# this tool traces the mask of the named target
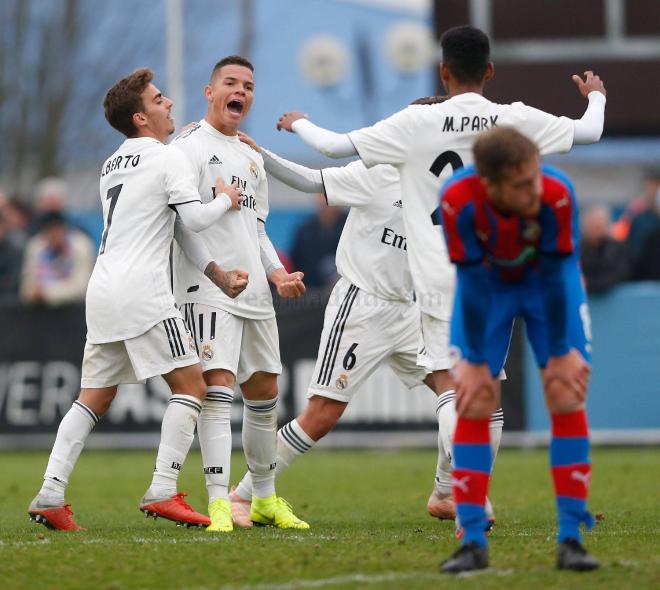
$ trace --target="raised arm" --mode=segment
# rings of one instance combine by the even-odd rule
[[[581,94],[588,99],[588,106],[580,120],[574,120],[574,144],[589,144],[599,141],[603,131],[604,123],[604,115],[606,100],[606,91],[604,85],[599,76],[594,75],[592,71],[586,71],[584,81],[580,76],[574,75],[572,78]]]
[[[333,132],[317,126],[307,119],[304,114],[297,112],[290,112],[283,115],[279,120],[277,124],[277,129],[296,133],[309,145],[318,151],[331,158],[342,158],[358,155],[357,151],[348,135]]]

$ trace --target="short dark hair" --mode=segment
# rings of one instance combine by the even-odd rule
[[[506,168],[517,167],[528,161],[539,154],[538,146],[531,140],[513,128],[509,127],[496,127],[479,135],[474,143],[473,150],[476,169],[479,175],[495,182],[501,179]]]
[[[459,83],[482,82],[490,60],[490,45],[488,37],[483,31],[471,26],[465,25],[449,29],[442,35],[441,44],[443,54],[442,60]]]
[[[141,95],[154,78],[154,72],[147,68],[140,68],[118,82],[107,91],[103,102],[105,117],[112,127],[119,131],[127,137],[134,137],[138,131],[133,122],[133,114],[144,111],[144,106]]]
[[[450,97],[447,96],[429,96],[425,97],[422,97],[415,100],[410,103],[410,105],[430,105],[439,104],[445,101]]]
[[[254,73],[254,68],[251,62],[245,58],[241,56],[237,55],[231,55],[223,58],[216,63],[211,73],[210,80],[213,80],[215,76],[220,70],[223,67],[229,65],[237,65],[245,67],[249,69]]]

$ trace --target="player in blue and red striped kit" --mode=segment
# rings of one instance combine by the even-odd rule
[[[577,209],[573,186],[561,172],[542,165],[537,145],[514,129],[502,127],[490,130],[479,137],[474,146],[475,165],[456,173],[441,189],[442,223],[450,257],[457,266],[458,285],[451,326],[451,344],[460,356],[455,369],[458,420],[454,437],[454,460],[453,487],[459,520],[465,531],[461,548],[441,565],[443,571],[451,573],[485,568],[488,564],[484,505],[490,476],[489,416],[499,405],[495,378],[503,367],[515,317],[524,317],[527,333],[542,374],[545,395],[552,422],[550,456],[558,516],[557,567],[584,571],[598,567],[598,563],[581,545],[579,527],[584,523],[590,529],[594,522],[586,507],[590,476],[589,443],[585,404],[590,368],[590,332],[588,311],[579,264]]]

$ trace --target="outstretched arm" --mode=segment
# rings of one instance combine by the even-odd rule
[[[574,121],[574,144],[590,144],[599,141],[603,131],[604,121],[604,115],[606,100],[606,91],[604,85],[599,76],[594,75],[592,71],[586,71],[584,81],[580,76],[574,75],[572,78],[581,94],[588,99],[588,106],[581,119]]]
[[[261,151],[263,158],[266,171],[282,182],[295,189],[307,193],[324,193],[324,187],[321,172],[295,163],[285,159],[267,150],[263,149]]]
[[[297,134],[309,145],[318,151],[331,158],[341,158],[358,155],[355,147],[347,134],[336,133],[317,126],[307,119],[304,114],[297,112],[285,113],[279,120],[277,126],[278,130],[286,130]]]

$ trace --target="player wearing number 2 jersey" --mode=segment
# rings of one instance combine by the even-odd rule
[[[555,116],[518,102],[511,104],[497,104],[483,97],[484,85],[494,74],[487,35],[473,27],[465,26],[449,30],[442,36],[443,60],[439,73],[450,98],[441,104],[427,106],[413,105],[370,127],[340,135],[317,127],[299,113],[287,113],[280,119],[279,128],[294,132],[315,148],[332,158],[359,155],[366,167],[389,163],[397,168],[401,179],[401,194],[409,260],[414,287],[422,312],[422,333],[437,391],[453,390],[453,382],[447,370],[450,366],[448,342],[449,327],[455,284],[455,270],[449,261],[444,240],[430,218],[437,208],[437,194],[442,183],[455,170],[472,162],[471,147],[478,134],[491,127],[510,126],[518,129],[537,143],[542,154],[568,151],[573,144],[586,144],[598,141],[603,130],[605,90],[600,78],[586,71],[586,80],[572,76],[580,92],[590,103],[579,121]]]
[[[80,395],[60,424],[40,492],[30,505],[29,513],[32,518],[52,528],[63,530],[79,530],[64,499],[66,484],[89,433],[109,407],[120,383],[134,383],[162,374],[173,392],[163,418],[162,435],[152,482],[139,507],[148,515],[160,516],[188,525],[207,526],[209,518],[191,509],[176,490],[177,477],[190,446],[206,389],[195,350],[169,287],[168,260],[177,210],[184,223],[197,230],[219,219],[238,199],[237,190],[225,188],[222,182],[216,184],[218,198],[203,206],[188,162],[179,149],[162,144],[174,129],[171,113],[172,103],[152,84],[153,72],[143,68],[121,80],[108,91],[104,103],[106,117],[111,125],[128,137],[102,167],[100,185],[105,225],[98,257],[87,291],[86,306],[88,332],[83,361]]]

